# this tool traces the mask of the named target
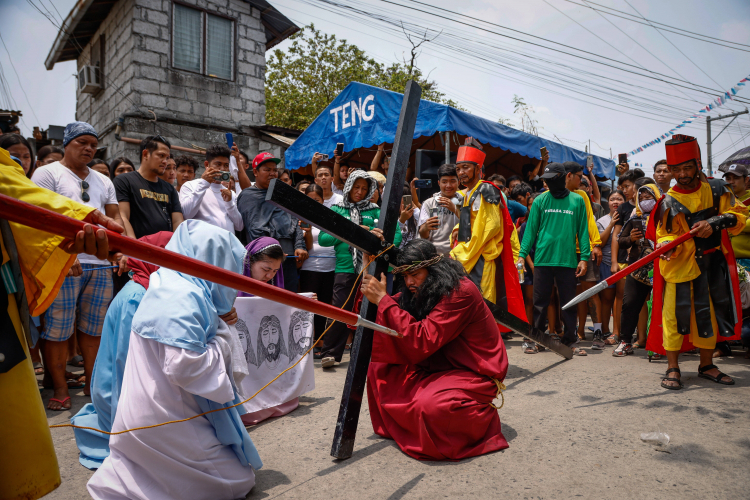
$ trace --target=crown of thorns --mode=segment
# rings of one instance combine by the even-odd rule
[[[412,272],[423,268],[428,267],[442,260],[443,255],[439,255],[435,257],[427,260],[421,261],[414,261],[410,264],[408,264],[401,266],[395,267],[391,270],[393,274],[402,274],[408,272]]]

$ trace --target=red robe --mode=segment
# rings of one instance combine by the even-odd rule
[[[497,386],[491,378],[502,381],[507,373],[508,363],[505,347],[493,317],[476,286],[467,278],[462,278],[459,288],[439,302],[424,320],[418,321],[397,305],[398,296],[383,298],[378,307],[377,322],[403,334],[404,338],[399,339],[375,332],[367,385],[369,407],[374,430],[378,435],[395,440],[403,452],[414,458],[422,460],[458,460],[507,448],[508,444],[503,435],[497,410],[490,406],[497,393]]]

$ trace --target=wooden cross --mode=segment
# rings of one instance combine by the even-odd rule
[[[408,81],[405,92],[385,189],[383,195],[381,212],[378,227],[384,232],[385,243],[367,230],[331,210],[277,179],[271,180],[266,197],[267,201],[297,218],[312,225],[363,252],[373,255],[381,253],[394,239],[401,207],[401,201],[421,92],[421,88],[412,81]],[[343,459],[351,457],[364,393],[372,346],[373,330],[358,326],[350,353],[350,361],[340,406],[331,454],[334,458]],[[486,302],[498,323],[540,344],[569,359],[573,356],[570,349],[537,330],[531,328],[529,324],[492,303]],[[394,262],[399,250],[391,248],[371,264],[367,272],[374,276],[386,273],[389,265]],[[360,316],[374,322],[378,308],[363,297]]]

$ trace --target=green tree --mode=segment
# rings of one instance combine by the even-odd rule
[[[514,113],[520,115],[521,123],[521,130],[528,133],[538,136],[538,121],[533,118],[534,108],[526,103],[524,99],[514,94],[514,97],[511,102],[514,106]]]
[[[291,45],[286,52],[276,49],[266,63],[266,122],[270,125],[298,129],[305,129],[333,100],[350,82],[355,81],[402,93],[408,80],[413,78],[422,88],[422,99],[445,104],[458,108],[457,104],[439,91],[435,82],[427,79],[418,67],[397,63],[386,66],[367,56],[363,50],[345,40],[338,40],[336,36],[322,33],[311,24],[290,37]]]

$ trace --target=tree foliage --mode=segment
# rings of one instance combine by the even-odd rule
[[[266,122],[270,125],[304,130],[350,82],[354,81],[402,93],[408,80],[413,78],[422,88],[422,99],[459,107],[438,90],[436,83],[428,79],[418,67],[400,63],[382,64],[367,56],[363,50],[345,40],[338,40],[336,36],[322,33],[311,24],[290,37],[291,45],[287,51],[275,50],[266,63]]]

